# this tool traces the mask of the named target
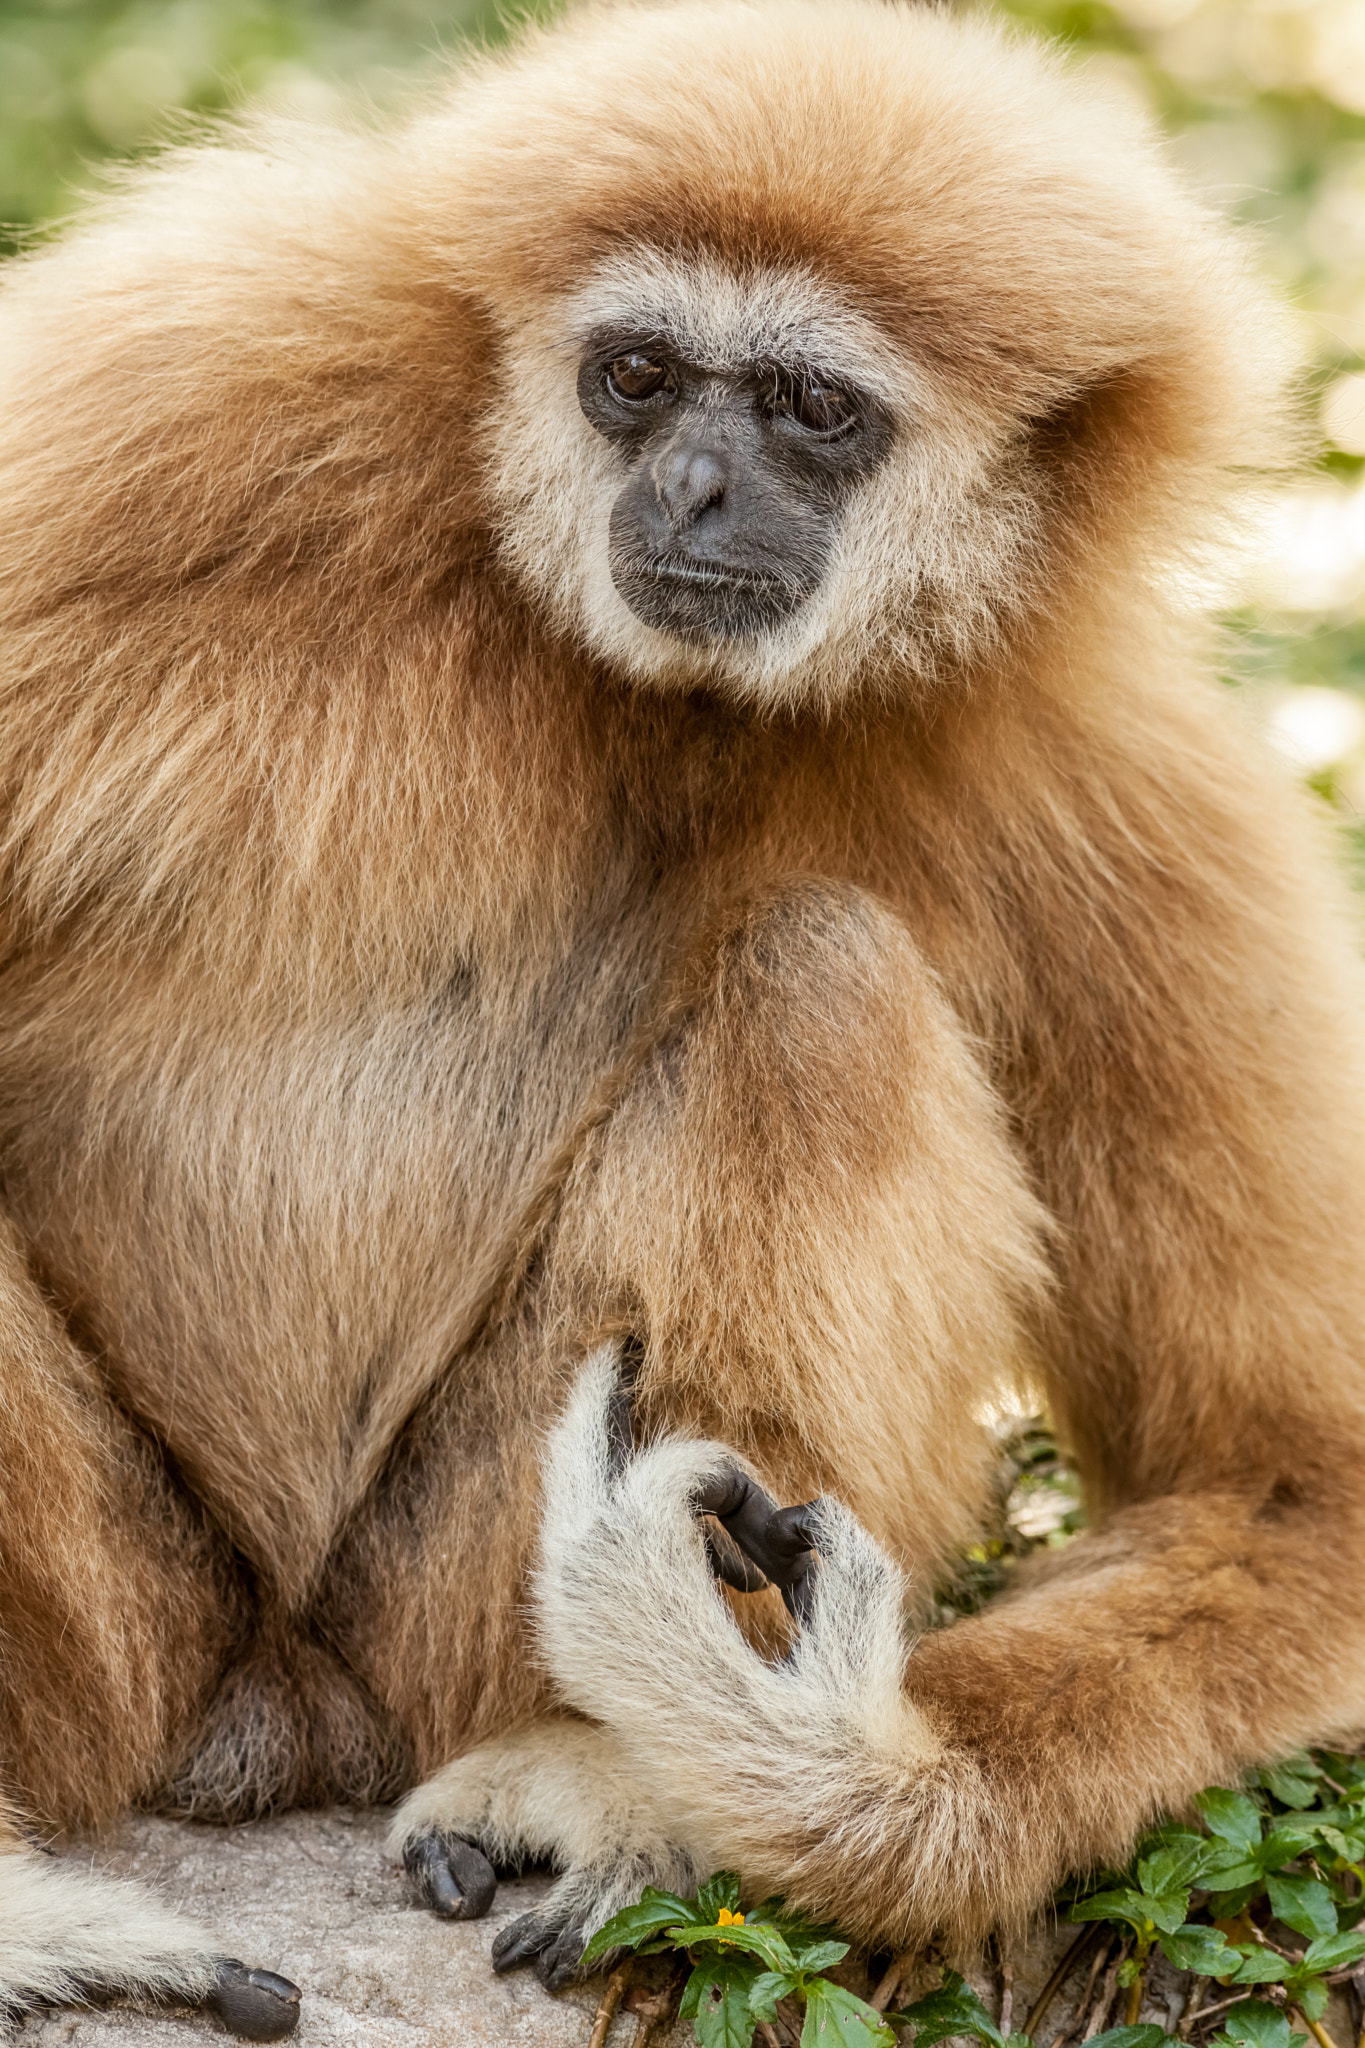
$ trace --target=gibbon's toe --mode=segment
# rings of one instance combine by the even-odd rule
[[[714,1517],[752,1571],[734,1573],[714,1540],[708,1540],[708,1556],[717,1575],[740,1590],[757,1590],[752,1573],[760,1574],[758,1584],[771,1583],[778,1587],[789,1612],[801,1624],[808,1623],[813,1602],[818,1501],[783,1508],[736,1463],[707,1478],[694,1497],[694,1509]]]
[[[578,1922],[564,1923],[556,1916],[533,1912],[522,1916],[502,1930],[492,1945],[492,1962],[495,1973],[502,1974],[530,1962],[539,1980],[548,1991],[556,1992],[567,1988],[579,1974],[579,1963],[588,1938],[584,1926]]]
[[[229,2032],[245,2040],[270,2041],[280,2040],[293,2033],[299,2020],[301,1994],[298,1985],[271,1971],[250,1969],[237,1959],[224,1959],[218,1966],[218,1981],[205,2002],[207,2009],[215,2013]]]
[[[492,1905],[497,1885],[495,1870],[479,1849],[463,1837],[435,1829],[411,1838],[403,1848],[402,1861],[423,1903],[441,1918],[462,1922],[483,1917]]]

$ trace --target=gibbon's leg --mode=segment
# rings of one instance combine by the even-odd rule
[[[55,1322],[28,1273],[20,1245],[7,1225],[0,1225],[0,1785],[37,1826],[99,1826],[162,1781],[217,1678],[229,1639],[228,1615],[214,1553],[152,1456],[107,1399],[91,1366]],[[140,1886],[99,1877],[31,1848],[12,1809],[0,1809],[0,2028],[42,2004],[84,2003],[113,1994],[207,2006],[245,2039],[276,2039],[293,2030],[299,2012],[297,1987],[226,1957],[204,1929],[164,1907]]]
[[[591,1626],[620,1637],[602,1650],[614,1706],[587,1709],[614,1737],[604,1787],[599,1734],[586,1755],[571,1722],[542,1735],[515,1833],[491,1821],[483,1777],[437,1779],[406,1809],[400,1837],[429,1903],[464,1910],[459,1857],[441,1867],[444,1841],[470,1839],[495,1860],[511,1844],[547,1846],[570,1870],[574,1936],[590,1935],[621,1899],[608,1863],[668,1885],[680,1866],[704,1871],[717,1854],[698,1803],[679,1793],[660,1731],[700,1704],[704,1718],[739,1669],[765,1670],[712,1593],[707,1555],[734,1585],[763,1582],[745,1570],[739,1536],[801,1612],[801,1543],[736,1472],[751,1469],[771,1494],[838,1493],[929,1586],[934,1568],[978,1528],[996,1463],[981,1411],[1023,1364],[1044,1284],[1040,1216],[1010,1149],[1003,1116],[914,945],[894,916],[851,887],[802,881],[742,908],[711,940],[690,995],[574,1163],[537,1265],[535,1322],[453,1374],[443,1452],[389,1490],[421,1501],[403,1550],[337,1577],[383,1590],[390,1617],[356,1663],[411,1728],[444,1696],[419,1746],[448,1756],[546,1710],[549,1700],[524,1628],[525,1576],[535,1543],[545,1431],[565,1407],[565,1356],[583,1358],[594,1331],[619,1330],[632,1366],[630,1410],[642,1436],[677,1427],[738,1447],[701,1452],[723,1516],[697,1548],[706,1630],[695,1641],[652,1601],[660,1578],[642,1553],[593,1551],[603,1576]],[[571,1944],[568,1926],[508,1931],[505,1964],[540,1949],[542,1969],[561,1982]],[[639,1697],[629,1673],[642,1660],[673,1704],[639,1746],[623,1726]],[[546,1620],[549,1669],[567,1701],[577,1702]],[[690,1477],[678,1498],[687,1544],[696,1544]],[[889,1564],[884,1584],[898,1624],[903,1581]],[[499,1753],[489,1750],[477,1765],[502,1780]],[[487,1696],[502,1681],[503,1719],[491,1716]],[[613,1439],[624,1448],[618,1388]],[[423,1671],[423,1692],[397,1696]],[[773,1624],[774,1654],[790,1631]]]

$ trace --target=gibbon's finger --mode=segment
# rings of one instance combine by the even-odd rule
[[[808,1621],[813,1601],[813,1571],[816,1563],[811,1515],[820,1506],[817,1501],[782,1509],[765,1490],[736,1464],[702,1482],[694,1498],[694,1510],[714,1515],[745,1556],[779,1589],[790,1614],[803,1625]]]
[[[763,1590],[771,1583],[753,1561],[747,1557],[722,1524],[711,1517],[703,1522],[702,1529],[708,1564],[713,1576],[736,1591],[751,1593]]]
[[[564,1930],[552,1944],[541,1951],[533,1965],[536,1976],[546,1990],[553,1993],[567,1989],[580,1975],[580,1961],[588,1938],[582,1925],[574,1925]]]
[[[414,1837],[403,1847],[402,1861],[423,1902],[440,1918],[456,1921],[479,1919],[488,1912],[496,1891],[496,1875],[491,1864],[477,1847],[460,1836],[434,1830]]]
[[[238,1960],[225,1957],[218,1965],[217,1983],[204,2002],[230,2032],[245,2040],[277,2041],[293,2033],[299,2020],[301,1992],[298,1986],[274,1972],[250,1969]]]

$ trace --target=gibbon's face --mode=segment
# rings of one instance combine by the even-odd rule
[[[816,594],[829,571],[842,511],[856,485],[869,477],[891,449],[893,430],[889,409],[850,377],[762,357],[724,369],[689,359],[685,345],[666,333],[607,326],[590,336],[577,377],[578,400],[589,423],[620,453],[626,472],[608,521],[608,566],[616,591],[638,619],[662,633],[693,643],[752,639],[781,625]]]
[[[1280,462],[1282,327],[1251,280],[1246,258],[1179,189],[1142,119],[1106,87],[982,13],[858,0],[649,0],[573,9],[500,71],[490,67],[417,131],[440,229],[462,287],[485,308],[495,336],[480,419],[483,501],[502,563],[550,630],[616,680],[660,690],[710,690],[765,716],[931,696],[1036,653],[1035,626],[1055,640],[1067,608],[1100,622],[1102,587],[1157,589],[1170,568],[1217,572],[1221,510],[1261,460]]]
[[[831,709],[861,689],[902,691],[983,642],[1018,593],[1036,533],[1039,489],[1015,419],[996,402],[953,390],[896,344],[851,297],[803,267],[729,266],[713,256],[643,249],[611,259],[580,292],[511,323],[504,336],[503,399],[495,419],[492,485],[503,556],[570,636],[628,678],[665,689],[707,687],[762,710]]]

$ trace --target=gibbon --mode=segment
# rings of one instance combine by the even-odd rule
[[[43,1832],[99,1829],[132,1803],[223,1820],[306,1801],[403,1799],[393,1837],[419,1898],[452,1918],[486,1911],[501,1863],[549,1857],[561,1874],[543,1909],[502,1931],[494,1962],[568,1982],[589,1933],[649,1881],[681,1888],[722,1865],[875,1943],[968,1945],[1027,1916],[1070,1869],[1123,1859],[1138,1829],[1212,1780],[1365,1722],[1365,998],[1354,921],[1319,826],[1219,682],[1204,612],[1252,493],[1295,455],[1292,343],[1239,245],[1183,193],[1140,120],[1081,72],[992,20],[861,0],[683,0],[585,9],[484,59],[397,122],[337,131],[262,118],[169,154],[7,274],[2,302],[0,1284],[0,1999],[10,2013],[112,1993],[207,2002],[248,2038],[288,2032],[299,1994],[156,1902],[35,1851]],[[937,1578],[988,1512],[995,1414],[1018,1386],[1043,1388],[1083,1475],[1091,1525],[1006,1600],[919,1638]]]

